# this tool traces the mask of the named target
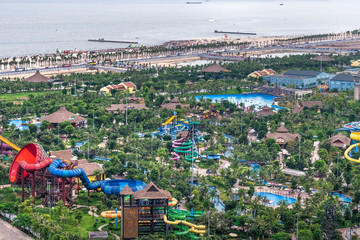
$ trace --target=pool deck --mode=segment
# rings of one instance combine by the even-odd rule
[[[10,240],[8,239],[15,240],[32,240],[34,239],[19,230],[8,223],[0,219],[0,240]]]

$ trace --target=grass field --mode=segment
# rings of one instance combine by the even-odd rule
[[[22,97],[28,97],[29,95],[40,96],[38,95],[43,95],[48,93],[52,93],[61,92],[59,91],[43,91],[41,92],[32,92],[14,93],[0,94],[0,100],[13,101],[17,100]]]

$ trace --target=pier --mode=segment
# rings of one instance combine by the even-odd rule
[[[257,35],[256,33],[244,32],[238,32],[224,31],[220,31],[216,30],[213,32],[217,33],[226,34],[232,34],[247,35]]]
[[[119,43],[134,44],[138,44],[138,42],[134,41],[121,41],[113,40],[97,39],[88,39],[88,41],[95,42],[104,42],[115,43]]]

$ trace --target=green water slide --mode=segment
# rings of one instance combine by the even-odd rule
[[[181,225],[172,225],[173,228],[178,229],[174,231],[174,234],[178,236],[186,235],[189,234],[189,228],[185,226],[182,225],[184,224],[179,224]]]
[[[185,157],[185,160],[190,162],[196,158],[197,157],[197,153],[196,152],[192,153],[191,151],[192,145],[192,140],[189,140],[189,142],[184,143],[183,142],[181,146],[173,148],[176,153],[180,153],[187,154]]]
[[[174,231],[174,234],[177,236],[185,236],[191,239],[199,239],[202,237],[198,236],[197,236],[189,232],[189,228],[181,224],[179,225],[172,225],[173,228],[178,229]]]
[[[187,141],[189,142],[182,143],[182,145],[178,147],[175,147],[174,150],[177,153],[188,154],[185,156],[185,160],[189,162],[196,160],[196,159],[199,154],[195,151],[193,152],[191,151],[193,142],[192,140]],[[189,125],[198,125],[201,123],[199,122],[194,122],[190,120],[189,123]]]
[[[168,211],[169,217],[173,220],[186,220],[186,218],[194,217],[195,218],[200,217],[205,212],[199,211],[193,211],[193,214],[191,214],[191,211],[179,210],[175,210],[171,208],[170,207]],[[184,224],[180,224],[178,225],[171,225],[175,230],[174,229],[174,234],[178,236],[183,236],[187,237],[191,239],[201,239],[201,237],[191,233],[188,226],[184,226]]]
[[[201,217],[204,213],[203,211],[195,211],[191,212],[191,211],[180,210],[176,210],[169,208],[169,218],[173,219],[174,220],[185,220],[187,218],[197,218]]]

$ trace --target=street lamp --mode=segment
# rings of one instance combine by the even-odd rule
[[[89,137],[89,132],[86,133],[88,133],[88,137],[87,148],[87,158],[89,161],[89,144],[90,146]]]
[[[94,108],[93,110],[93,130],[94,128]]]
[[[299,213],[296,213],[297,217],[297,229],[296,240],[298,240],[298,232],[299,218]]]
[[[59,144],[59,125],[57,125],[58,135],[58,146]]]
[[[136,130],[136,117],[137,119],[136,115],[134,118],[135,120],[134,131],[134,135],[136,143],[135,147],[136,149],[136,158],[137,166],[137,170],[139,170],[138,159],[137,149],[137,145]]]

